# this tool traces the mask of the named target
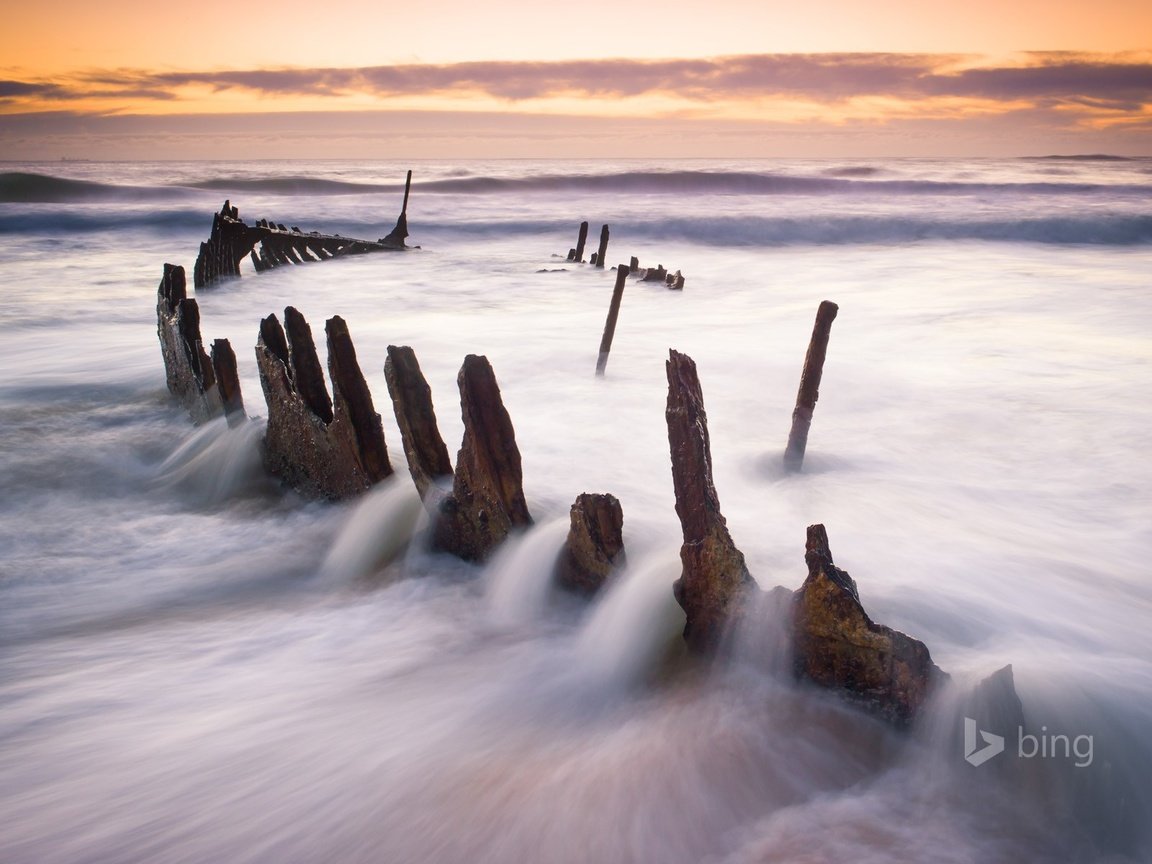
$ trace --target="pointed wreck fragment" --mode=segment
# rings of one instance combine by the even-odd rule
[[[808,526],[805,558],[809,576],[793,598],[793,668],[797,677],[834,690],[898,726],[910,724],[944,674],[934,664],[925,644],[899,631],[874,623],[861,606],[856,584],[847,573],[834,565],[824,525]]]
[[[622,534],[623,518],[620,501],[610,494],[583,493],[577,497],[570,510],[570,529],[556,566],[555,581],[560,587],[578,594],[592,595],[601,589],[613,571],[625,565],[625,554]]]
[[[438,479],[453,476],[453,470],[448,451],[439,431],[430,389],[411,346],[391,346],[387,347],[387,358],[384,371],[410,472],[421,498],[427,502],[431,491],[439,488],[436,484]]]
[[[333,387],[333,427],[336,433],[350,439],[357,462],[371,484],[393,474],[385,442],[381,418],[375,410],[371,394],[362,372],[346,323],[340,316],[334,316],[326,322],[329,376]]]
[[[158,289],[157,304],[157,330],[165,366],[168,389],[188,410],[194,422],[200,424],[223,414],[221,398],[216,385],[216,377],[212,361],[204,349],[200,329],[200,316],[197,301],[188,297],[185,269],[180,266],[165,263],[163,277]]]
[[[441,505],[435,540],[437,546],[466,560],[481,561],[515,529],[533,525],[523,493],[521,456],[515,438],[514,430],[489,361],[484,356],[467,355],[458,376],[464,433],[457,459],[452,493]]]
[[[197,289],[207,287],[226,277],[240,277],[240,264],[260,240],[261,232],[249,227],[239,219],[238,211],[227,199],[220,211],[214,215],[209,239],[201,243],[199,252],[194,268],[194,284]]]
[[[227,339],[215,339],[212,345],[211,361],[216,380],[223,411],[228,421],[229,426],[236,427],[247,420],[238,375],[236,355]]]
[[[730,537],[713,482],[709,435],[700,384],[694,360],[672,349],[666,367],[669,387],[666,412],[677,513],[682,526],[683,544],[681,548],[682,574],[674,585],[675,597],[687,615],[684,637],[690,650],[702,654],[713,653],[718,649],[727,630],[741,615],[756,585],[746,566],[744,557]]]
[[[268,408],[268,424],[265,441],[265,464],[268,470],[305,496],[335,500],[355,496],[392,473],[386,450],[380,418],[374,408],[344,321],[337,316],[327,322],[329,365],[335,399],[329,396],[309,324],[294,307],[286,308],[284,328],[274,314],[262,320],[256,354],[260,377]]]
[[[385,372],[411,475],[433,521],[432,546],[468,561],[481,561],[515,529],[533,525],[523,494],[521,459],[510,418],[505,408],[492,368],[485,356],[467,355],[458,377],[464,433],[454,472],[439,430],[429,388],[412,349],[406,346],[389,346]],[[453,478],[450,491],[444,481]]]

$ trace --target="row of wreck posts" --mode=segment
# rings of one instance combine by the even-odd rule
[[[819,392],[832,324],[838,312],[838,305],[830,301],[822,301],[819,305],[803,368],[783,462],[786,471],[797,472],[802,468],[809,433]],[[622,266],[617,268],[617,274],[598,354],[596,373],[599,377],[604,375],[615,332],[628,271]]]
[[[666,365],[668,388],[666,414],[676,510],[682,529],[681,572],[672,589],[685,614],[684,645],[690,654],[707,659],[727,652],[735,632],[777,631],[785,634],[776,656],[788,656],[794,678],[831,690],[898,727],[911,724],[935,689],[947,679],[921,641],[873,621],[862,607],[855,581],[834,563],[824,525],[808,526],[805,547],[807,575],[799,589],[761,590],[728,532],[712,476],[711,447],[702,391],[695,363],[690,357],[671,349]],[[384,371],[410,475],[432,519],[431,546],[469,561],[483,561],[513,532],[534,524],[524,496],[520,451],[491,365],[484,356],[467,355],[457,377],[464,431],[454,467],[438,427],[430,388],[410,346],[388,346]],[[344,499],[360,494],[393,473],[381,425],[344,320],[337,316],[326,323],[330,396],[309,325],[296,309],[286,308],[283,326],[274,314],[261,321],[255,353],[268,410],[263,464],[286,484],[311,498]],[[224,414],[231,423],[248,422],[238,388],[234,354],[225,339],[215,341],[211,359],[203,352],[196,301],[186,296],[183,268],[166,265],[158,296],[158,327],[169,387],[199,422]],[[612,494],[579,494],[570,510],[570,529],[552,576],[558,586],[586,595],[596,593],[625,566],[621,504]],[[832,309],[816,322],[825,335],[808,352],[813,363],[821,356]],[[1012,690],[1010,666],[988,686]]]
[[[641,268],[638,257],[632,256],[627,267],[627,272],[638,276],[640,281],[661,283],[671,290],[684,290],[685,279],[679,270],[672,274],[661,265],[655,267]],[[604,269],[606,265],[608,244],[610,236],[610,227],[606,224],[602,226],[598,250],[591,255],[588,263],[594,267]],[[584,263],[583,257],[590,223],[585,221],[580,224],[576,247],[570,249],[567,255],[567,262]]]
[[[255,354],[268,414],[263,446],[263,463],[268,472],[305,497],[339,501],[357,496],[393,474],[382,427],[345,321],[337,315],[325,322],[330,394],[310,326],[298,310],[287,307],[282,324],[275,314],[261,320]],[[469,561],[482,561],[513,532],[534,524],[523,493],[521,457],[492,367],[484,356],[467,355],[457,378],[464,432],[454,467],[439,431],[429,385],[410,346],[389,346],[384,371],[411,477],[433,520],[431,547]],[[158,330],[169,388],[199,424],[224,415],[232,426],[248,422],[239,388],[235,354],[226,340],[215,340],[210,359],[203,349],[197,301],[188,297],[184,268],[166,264],[157,299]],[[578,593],[593,593],[624,560],[621,506],[612,494],[579,494],[570,510],[570,531],[553,576],[559,586]]]

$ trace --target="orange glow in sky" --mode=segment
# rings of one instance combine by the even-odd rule
[[[940,141],[970,140],[961,123],[996,122],[996,140],[980,147],[1029,152],[1082,132],[1085,148],[1152,153],[1152,4],[1144,0],[1101,0],[1092,4],[1062,0],[969,0],[963,3],[926,3],[921,0],[813,0],[805,3],[752,0],[717,0],[705,6],[596,0],[569,6],[514,0],[481,5],[470,0],[398,4],[343,0],[308,7],[213,0],[181,5],[112,0],[102,3],[43,0],[12,6],[0,31],[0,143],[13,159],[36,151],[48,115],[77,118],[300,114],[431,112],[554,117],[641,118],[702,124],[726,121],[810,127],[814,135],[836,126],[864,135],[886,124],[938,122]]]
[[[198,69],[379,65],[401,63],[450,63],[471,60],[528,60],[612,57],[703,57],[753,53],[878,52],[960,53],[997,56],[1023,51],[1117,52],[1152,47],[1152,4],[1144,0],[968,0],[964,2],[924,2],[920,0],[809,0],[718,0],[705,4],[596,0],[564,5],[529,0],[477,3],[472,0],[441,0],[432,3],[347,0],[310,5],[246,3],[218,0],[169,4],[129,0],[43,0],[9,5],[0,34],[0,68],[38,75],[99,68]]]

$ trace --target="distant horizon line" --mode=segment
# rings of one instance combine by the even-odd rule
[[[831,156],[768,155],[743,157],[721,156],[689,156],[679,157],[657,156],[505,156],[483,157],[287,157],[280,156],[232,158],[210,157],[159,158],[142,160],[137,158],[114,159],[110,158],[63,157],[36,159],[12,159],[0,157],[0,165],[117,164],[156,164],[198,162],[257,163],[280,162],[382,162],[443,163],[464,161],[481,162],[524,162],[531,161],[564,162],[636,161],[653,162],[700,162],[719,161],[742,162],[801,160],[808,161],[840,161],[845,159],[927,161],[967,160],[978,161],[1045,161],[1126,162],[1152,159],[1151,153],[1138,155],[1095,153],[996,155],[853,155]]]

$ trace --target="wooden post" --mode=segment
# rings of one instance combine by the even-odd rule
[[[704,656],[719,651],[725,635],[746,613],[750,601],[755,602],[757,584],[747,568],[743,554],[735,545],[727,528],[714,483],[709,434],[701,387],[695,363],[689,356],[670,349],[666,369],[668,392],[665,412],[670,450],[676,511],[682,526],[681,575],[673,585],[674,596],[686,615],[684,638],[690,651]]]
[[[406,215],[412,179],[412,169],[407,170],[405,189],[402,207],[402,215]]]
[[[818,309],[812,334],[804,365],[790,432],[784,458],[784,465],[787,471],[799,471],[802,467],[808,435],[819,390],[832,323],[838,313],[838,305],[830,301],[822,301]]]
[[[605,224],[602,227],[598,249],[594,263],[598,268],[603,269],[605,266],[606,254],[609,238],[609,226]]]
[[[629,271],[626,265],[618,265],[616,279],[609,310],[599,350],[596,372],[597,376],[603,376],[614,336],[624,288]]]
[[[362,373],[346,322],[339,316],[334,316],[326,322],[329,376],[332,386],[334,423],[346,418],[362,469],[372,484],[393,474],[388,454],[380,417],[375,411],[371,393]]]
[[[574,260],[578,263],[583,263],[583,258],[584,250],[587,238],[588,228],[588,223],[585,221],[580,224],[577,245],[575,251]]]
[[[412,179],[412,171],[408,170],[406,178],[404,196],[401,213],[393,230],[385,237],[380,239],[379,243],[394,249],[406,249],[405,240],[409,235],[407,227],[407,209]]]
[[[436,479],[453,476],[453,467],[445,444],[439,431],[430,389],[411,347],[388,345],[384,371],[410,472],[422,500],[428,501],[430,489],[434,488]]]
[[[215,339],[211,349],[211,359],[224,412],[229,426],[234,427],[246,421],[246,417],[237,370],[236,356],[228,339]]]

